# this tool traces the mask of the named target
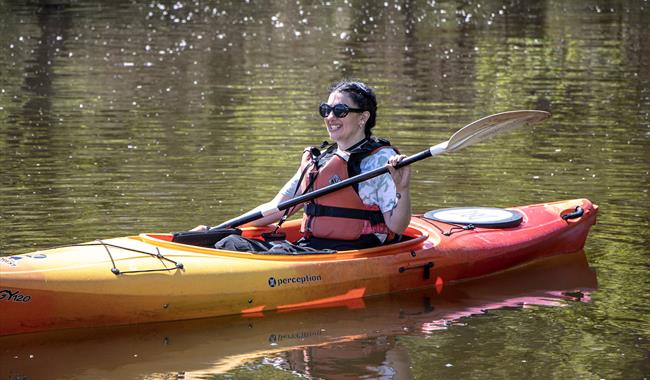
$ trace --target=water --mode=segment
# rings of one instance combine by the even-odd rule
[[[235,320],[184,325],[170,338],[172,326],[90,333],[8,344],[11,361],[3,362],[1,376],[139,378],[199,374],[216,378],[523,378],[645,378],[650,375],[649,278],[650,92],[649,4],[645,1],[401,1],[153,2],[66,1],[0,2],[0,255],[18,254],[53,246],[149,231],[176,231],[202,224],[216,224],[271,198],[296,168],[303,147],[321,143],[328,136],[316,111],[330,84],[344,77],[361,78],[377,89],[380,108],[376,134],[388,138],[408,155],[448,139],[455,130],[483,116],[511,109],[542,109],[552,112],[552,119],[459,152],[415,164],[412,190],[414,211],[465,205],[507,206],[587,196],[601,206],[599,222],[591,232],[584,254],[598,281],[557,287],[551,282],[533,288],[560,291],[580,289],[589,297],[552,294],[553,303],[524,308],[497,306],[514,297],[495,290],[485,299],[476,287],[450,297],[465,312],[476,305],[458,300],[477,300],[477,305],[496,304],[487,314],[470,312],[434,329],[428,327],[439,317],[426,306],[410,324],[399,317],[404,306],[390,297],[378,301],[380,308],[325,311],[270,321],[287,327],[316,320],[304,329],[279,328],[290,343],[273,345],[266,329],[234,329],[223,351],[218,337],[203,344],[196,336],[222,335]],[[368,319],[368,312],[383,319],[370,333],[351,321]],[[334,328],[317,318],[324,315],[349,329],[321,336],[315,332]],[[421,307],[423,295],[404,298]],[[441,297],[428,295],[436,311]],[[56,351],[57,362],[45,360]]]

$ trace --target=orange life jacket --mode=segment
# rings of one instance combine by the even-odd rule
[[[358,185],[353,185],[315,199],[305,204],[301,231],[306,238],[312,237],[341,240],[357,240],[364,234],[379,233],[393,235],[385,223],[382,213],[377,205],[368,205],[364,204],[358,193]],[[318,151],[311,148],[306,149],[302,157],[301,170],[309,170],[299,185],[303,194],[307,192],[314,191],[359,174],[361,162],[364,158],[382,149],[390,147],[389,141],[373,138],[364,140],[348,151],[350,155],[347,161],[337,153],[337,148],[335,144],[321,154],[315,155]]]

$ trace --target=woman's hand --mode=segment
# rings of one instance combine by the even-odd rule
[[[383,213],[385,222],[389,229],[395,233],[400,234],[407,228],[411,218],[410,185],[410,175],[411,173],[410,166],[405,166],[396,170],[395,166],[407,156],[401,155],[395,155],[390,158],[388,162],[388,169],[396,187],[396,198],[397,203],[394,209]]]
[[[410,185],[410,181],[411,169],[408,165],[398,169],[394,166],[407,157],[404,155],[393,155],[388,161],[388,169],[392,177],[397,189],[397,192],[401,193],[409,190]]]
[[[190,231],[203,232],[208,231],[209,227],[205,225],[200,225],[196,227],[190,230]]]

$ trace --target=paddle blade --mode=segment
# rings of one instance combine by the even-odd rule
[[[548,118],[552,115],[546,111],[532,110],[520,110],[516,111],[509,111],[488,116],[469,124],[458,131],[450,138],[445,149],[446,152],[453,152],[492,137],[500,133],[508,131],[532,123],[539,122]]]

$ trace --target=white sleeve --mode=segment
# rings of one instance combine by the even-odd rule
[[[298,184],[301,174],[301,170],[302,169],[298,168],[297,172],[293,175],[289,181],[281,188],[280,193],[285,196],[292,198],[296,195],[300,195],[301,194],[297,194],[296,190],[299,184]]]
[[[396,187],[392,178],[388,172],[377,177],[365,181],[359,184],[359,195],[364,203],[368,205],[376,205],[380,207],[381,212],[388,212],[395,208],[397,204],[396,193]],[[361,172],[363,173],[386,165],[389,158],[396,154],[396,151],[391,148],[385,148],[365,158],[361,162]]]

